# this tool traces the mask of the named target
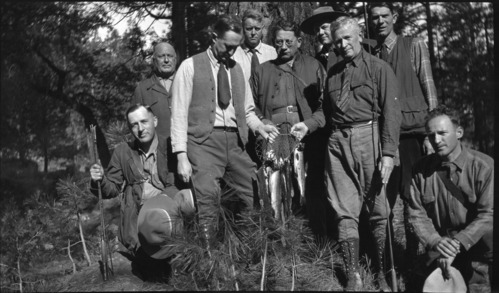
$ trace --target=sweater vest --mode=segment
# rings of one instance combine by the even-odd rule
[[[192,57],[194,66],[193,85],[192,100],[189,108],[188,117],[188,132],[189,138],[198,143],[204,142],[212,132],[214,127],[217,98],[215,89],[216,81],[216,77],[212,74],[212,70],[209,57],[206,51]],[[245,103],[245,81],[243,72],[239,64],[234,61],[231,65],[229,70],[231,78],[232,96],[232,103],[235,109],[236,120],[238,129],[238,134],[243,146],[246,145],[248,137],[248,127],[246,122]]]
[[[425,133],[424,125],[429,106],[425,100],[423,92],[418,78],[412,66],[411,55],[411,50],[413,38],[409,37],[403,37],[397,36],[397,41],[394,47],[388,56],[388,60],[386,60],[391,66],[394,71],[399,83],[399,101],[402,113],[401,133]]]

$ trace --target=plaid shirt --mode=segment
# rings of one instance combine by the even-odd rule
[[[472,150],[467,149],[462,145],[462,152],[453,163],[457,166],[457,179],[455,183],[462,191],[469,204],[469,210],[449,192],[437,173],[443,164],[438,156],[434,154],[424,157],[415,164],[413,171],[413,175],[410,192],[408,221],[413,230],[423,244],[429,249],[433,248],[444,236],[455,238],[460,242],[466,251],[478,242],[486,232],[493,228],[494,184],[494,160],[485,154]]]
[[[412,67],[418,77],[425,99],[429,106],[430,111],[437,106],[437,94],[432,74],[431,66],[428,49],[423,39],[421,38],[413,38],[411,49],[411,61]],[[396,43],[397,37],[396,33],[391,33],[385,38],[384,44],[387,48],[388,53],[390,54]]]

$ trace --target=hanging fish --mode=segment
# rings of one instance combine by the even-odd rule
[[[303,143],[300,143],[298,147],[294,149],[293,154],[293,162],[294,174],[298,184],[300,196],[300,205],[304,205],[305,203],[305,179],[306,177],[305,166],[303,150],[304,148]]]
[[[281,195],[280,173],[280,172],[281,171],[275,171],[271,173],[269,180],[269,186],[271,201],[271,205],[274,212],[274,217],[275,219],[279,219],[281,215],[281,210],[282,206]]]

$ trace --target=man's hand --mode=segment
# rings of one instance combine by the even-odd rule
[[[294,125],[293,126],[291,129],[291,134],[295,136],[300,142],[306,134],[307,134],[309,129],[308,128],[303,122],[299,122]]]
[[[426,136],[423,142],[423,153],[426,155],[433,154],[435,152],[428,138],[428,136]]]
[[[279,134],[279,132],[277,128],[273,125],[269,125],[271,124],[267,125],[262,125],[257,128],[256,132],[260,135],[266,140],[272,144]]]
[[[190,178],[192,174],[192,167],[185,152],[183,152],[177,154],[178,163],[177,170],[179,178],[179,179],[183,181],[181,182],[188,183]]]
[[[448,258],[455,258],[460,251],[460,242],[457,240],[446,237],[443,237],[434,247],[433,249],[440,253],[443,257]]]
[[[456,257],[444,258],[446,257],[441,257],[437,259],[437,263],[438,267],[440,267],[442,271],[444,279],[450,279],[450,268],[455,258]]]
[[[390,177],[390,175],[394,167],[394,162],[392,157],[387,156],[383,156],[381,159],[380,163],[378,166],[379,169],[381,174],[382,183],[385,184],[387,183]]]
[[[95,164],[91,166],[90,171],[91,180],[94,181],[102,181],[104,175],[104,171],[102,167],[98,164]]]

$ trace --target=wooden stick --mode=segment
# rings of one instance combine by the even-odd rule
[[[76,274],[76,266],[74,261],[71,255],[71,252],[70,247],[71,247],[70,243],[70,239],[68,239],[68,247],[67,247],[69,259],[71,260],[73,269],[73,275]]]
[[[261,286],[260,290],[263,291],[264,291],[266,269],[267,253],[268,243],[269,242],[265,241],[265,245],[264,254],[262,270]]]
[[[295,285],[295,273],[296,261],[295,256],[295,252],[293,249],[292,258],[292,263],[293,261],[292,268],[292,282],[291,291],[294,291]]]
[[[235,284],[236,291],[239,291],[239,286],[237,281],[235,267],[234,262],[232,257],[231,248],[231,242],[229,237],[229,254],[231,262],[231,267]]]
[[[391,230],[390,217],[390,212],[387,217],[387,226],[388,240],[390,259],[390,271],[391,275],[392,291],[394,292],[398,292],[396,274],[394,267],[393,249],[391,236],[392,234]],[[383,186],[385,197],[385,202],[386,208],[388,211],[389,207],[389,204],[388,199],[386,195],[386,183],[384,183]]]
[[[90,257],[87,249],[85,240],[82,227],[80,214],[81,213],[77,212],[77,218],[80,235],[81,240],[84,252],[85,258],[87,260],[88,266],[90,266],[92,265]]]
[[[108,262],[106,250],[106,246],[105,244],[107,240],[106,235],[106,229],[104,215],[103,199],[102,198],[101,182],[97,180],[97,184],[99,203],[100,213],[101,231],[102,229],[101,236],[100,246],[101,250],[101,259],[103,267],[102,273],[104,281],[107,281],[109,276],[108,267]],[[93,146],[92,150],[94,163],[98,163],[97,139],[96,134],[96,129],[95,125],[90,125],[91,130],[93,139]]]

